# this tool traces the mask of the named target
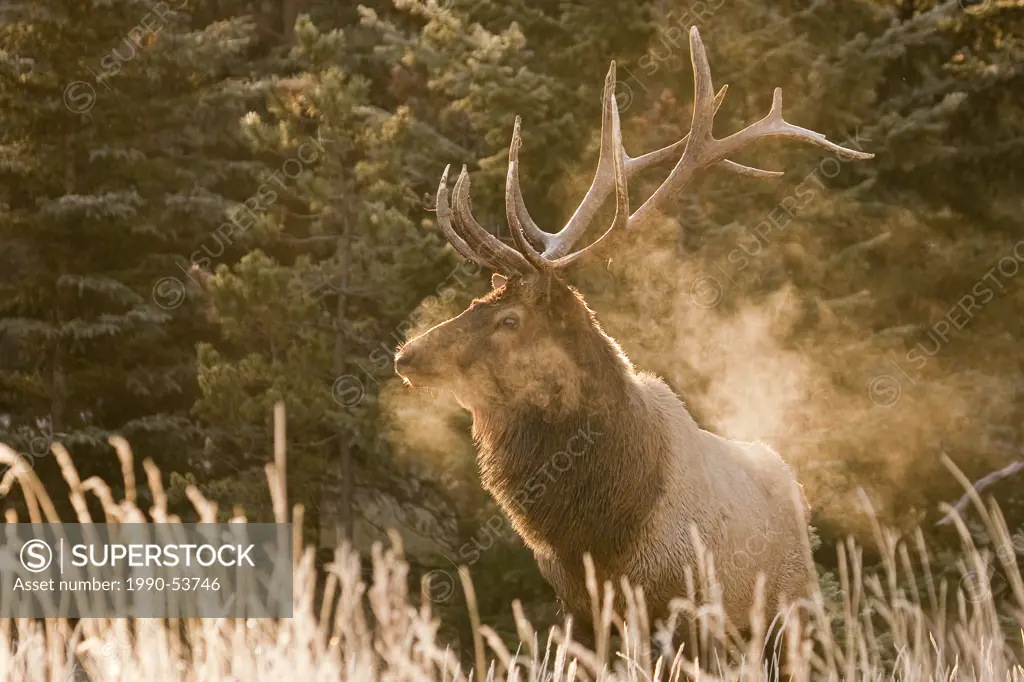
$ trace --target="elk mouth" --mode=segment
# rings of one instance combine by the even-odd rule
[[[429,366],[413,346],[407,344],[395,355],[395,371],[407,386],[418,388],[428,388],[436,385],[436,381],[443,375]]]
[[[443,374],[438,372],[421,372],[417,371],[408,373],[404,372],[399,374],[403,384],[408,387],[435,397],[449,387],[445,382]]]
[[[414,388],[431,388],[436,386],[436,380],[439,376],[438,374],[421,372],[413,373],[409,373],[397,372],[405,385]]]

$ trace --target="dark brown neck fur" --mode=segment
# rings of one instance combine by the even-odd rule
[[[479,444],[479,462],[483,484],[510,517],[528,545],[536,551],[552,552],[567,565],[582,567],[582,554],[589,551],[599,565],[613,566],[626,555],[638,529],[649,519],[662,488],[660,449],[649,445],[652,430],[636,393],[632,367],[611,338],[591,318],[591,326],[572,340],[572,351],[583,386],[581,403],[545,410],[529,405],[499,405],[474,411],[473,433]]]

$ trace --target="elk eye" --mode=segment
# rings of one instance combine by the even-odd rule
[[[519,324],[518,316],[511,314],[504,317],[501,321],[501,326],[507,329],[513,330],[517,328]]]

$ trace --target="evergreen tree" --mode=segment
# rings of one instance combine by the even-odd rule
[[[777,180],[755,180],[714,169],[686,190],[664,220],[627,236],[611,259],[567,273],[636,364],[666,378],[703,425],[729,437],[766,440],[798,469],[826,550],[851,531],[869,541],[873,532],[858,487],[886,522],[931,524],[961,491],[938,457],[948,452],[973,479],[1003,468],[1024,450],[1024,400],[1021,181],[1024,126],[1021,3],[950,1],[759,2],[406,0],[162,3],[41,0],[5,4],[0,44],[0,436],[30,457],[48,486],[62,484],[47,447],[55,439],[70,446],[83,473],[118,482],[120,470],[104,442],[115,431],[173,475],[169,494],[180,500],[187,482],[255,519],[271,517],[263,466],[271,457],[271,406],[282,399],[288,408],[289,502],[302,504],[322,546],[350,535],[361,549],[398,523],[413,561],[451,573],[450,608],[459,613],[451,563],[471,562],[485,621],[498,624],[517,595],[539,623],[551,617],[551,595],[530,557],[479,486],[466,415],[449,403],[398,389],[391,354],[402,339],[460,309],[488,288],[487,274],[461,260],[441,239],[430,211],[443,167],[469,167],[476,218],[508,241],[503,195],[513,117],[523,116],[522,179],[530,213],[544,229],[558,230],[583,196],[596,166],[603,76],[615,58],[625,147],[633,156],[675,141],[689,129],[692,96],[688,28],[699,26],[716,86],[731,85],[714,125],[719,138],[764,116],[779,85],[787,120],[876,155],[872,161],[843,162],[808,146],[779,141],[745,151],[737,161],[786,173]],[[1024,511],[1018,476],[992,487],[1019,538]],[[670,171],[667,165],[630,182],[634,209]],[[584,241],[609,224],[610,201]]]
[[[0,138],[0,235],[10,267],[0,274],[0,338],[8,349],[0,379],[0,437],[27,454],[45,458],[50,440],[58,440],[73,448],[84,476],[99,472],[115,484],[120,470],[105,441],[110,433],[124,434],[137,449],[173,470],[193,434],[187,412],[195,392],[194,345],[204,325],[188,301],[187,279],[179,269],[193,245],[224,221],[216,215],[227,203],[215,187],[245,169],[231,167],[240,145],[230,143],[246,91],[229,77],[245,65],[249,26],[242,18],[194,28],[186,3],[102,2],[53,2],[7,3],[0,33],[0,108],[4,112]],[[50,458],[37,461],[45,482],[56,485],[60,478]]]
[[[206,284],[209,305],[221,332],[221,342],[202,345],[199,351],[201,396],[196,412],[209,426],[209,460],[223,478],[206,488],[217,497],[246,503],[246,512],[257,516],[269,513],[262,468],[271,439],[269,417],[273,402],[284,400],[288,409],[290,496],[305,505],[313,532],[327,531],[322,540],[328,547],[353,534],[356,506],[362,509],[386,490],[395,504],[421,503],[429,491],[401,483],[406,476],[389,461],[387,446],[378,429],[377,385],[393,375],[393,350],[413,323],[404,318],[434,285],[430,277],[440,264],[454,269],[447,247],[424,224],[422,197],[413,189],[422,185],[423,157],[442,142],[412,121],[406,108],[390,112],[375,105],[369,96],[370,82],[346,70],[352,60],[340,29],[321,33],[307,18],[296,26],[296,44],[288,56],[293,70],[287,78],[273,78],[266,116],[251,114],[244,125],[257,152],[277,157],[267,168],[252,205],[253,231],[261,245],[233,267],[220,266]]]

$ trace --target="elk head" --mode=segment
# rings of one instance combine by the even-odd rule
[[[465,311],[404,344],[396,357],[396,370],[411,385],[450,389],[462,405],[473,411],[490,405],[531,407],[554,418],[578,407],[585,393],[593,399],[599,381],[605,390],[622,373],[609,371],[630,366],[612,339],[604,334],[580,295],[555,277],[544,273],[513,274],[507,278],[497,273],[492,277],[493,291],[474,301]]]
[[[571,409],[585,396],[606,395],[596,389],[614,388],[630,364],[613,340],[604,334],[579,294],[560,280],[559,272],[586,256],[607,254],[615,240],[648,222],[693,179],[697,172],[715,166],[743,175],[761,178],[779,177],[783,172],[763,170],[735,163],[727,158],[758,139],[789,138],[808,142],[844,157],[866,159],[874,155],[848,149],[827,141],[824,135],[786,122],[782,117],[781,88],[775,88],[771,110],[764,118],[720,140],[712,136],[712,120],[726,93],[725,85],[715,95],[706,54],[697,29],[692,27],[689,36],[696,91],[690,132],[672,145],[634,158],[627,155],[622,146],[619,115],[615,97],[615,62],[611,63],[604,85],[600,156],[595,177],[580,205],[564,227],[555,234],[542,230],[531,218],[524,203],[519,182],[520,117],[516,117],[510,150],[505,199],[507,217],[515,248],[499,240],[474,219],[469,206],[469,176],[464,166],[454,187],[454,209],[448,205],[448,166],[442,176],[436,198],[437,220],[449,243],[464,257],[499,274],[492,279],[495,288],[461,314],[408,341],[396,355],[396,371],[410,384],[450,388],[462,404],[473,410],[492,404],[500,406],[527,404],[556,412]],[[628,181],[642,171],[673,159],[676,163],[666,179],[636,211],[630,214]],[[610,227],[595,241],[580,250],[572,250],[605,200],[614,190],[616,211]]]

